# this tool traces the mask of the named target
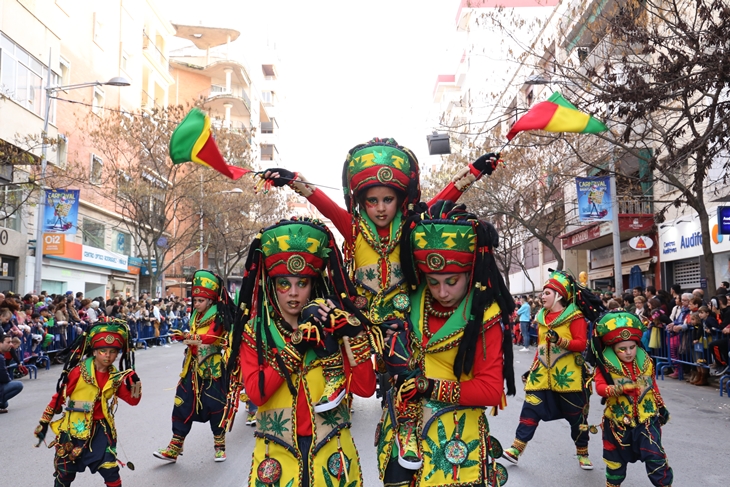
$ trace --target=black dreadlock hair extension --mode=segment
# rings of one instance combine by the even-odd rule
[[[392,138],[374,138],[365,143],[357,145],[350,150],[346,159],[343,165],[342,180],[346,208],[350,214],[354,214],[354,203],[352,199],[354,195],[352,189],[349,185],[348,176],[348,167],[351,155],[367,147],[387,145],[392,146],[402,151],[407,154],[410,160],[410,177],[406,193],[403,201],[402,210],[405,216],[409,214],[420,199],[421,194],[420,189],[420,171],[419,164],[416,157],[412,151],[400,145]]]
[[[457,205],[453,202],[440,200],[428,208],[421,204],[416,209],[420,211],[407,218],[401,238],[401,264],[406,281],[415,289],[421,282],[413,257],[412,234],[417,225],[425,220],[451,224],[455,223],[471,226],[476,236],[474,261],[469,288],[473,288],[473,297],[469,316],[453,367],[454,375],[459,378],[462,373],[469,373],[473,366],[479,335],[482,329],[482,319],[485,312],[495,301],[501,309],[502,323],[507,323],[516,306],[497,267],[492,251],[499,243],[498,233],[492,225],[478,220],[476,216],[466,211],[465,205]],[[507,393],[512,396],[516,393],[512,360],[512,348],[511,341],[508,337],[503,339],[502,347],[504,356],[504,377],[507,382]]]

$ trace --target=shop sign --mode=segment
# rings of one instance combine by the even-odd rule
[[[126,272],[128,268],[128,261],[127,256],[88,246],[83,246],[82,257],[82,262],[92,265],[109,268]]]
[[[65,234],[53,234],[43,233],[43,254],[48,255],[63,255],[65,251]]]
[[[568,249],[576,246],[582,243],[593,240],[601,236],[601,226],[597,224],[586,229],[569,236],[564,244],[564,248]]]
[[[639,250],[646,250],[650,249],[653,245],[653,241],[650,237],[644,236],[638,236],[630,239],[629,241],[629,245],[632,249]]]
[[[730,207],[724,206],[720,206],[718,209],[718,233],[722,235],[730,235]]]

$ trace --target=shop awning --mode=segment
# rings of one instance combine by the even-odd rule
[[[611,222],[595,222],[559,236],[563,241],[563,248],[574,250],[594,250],[611,244],[613,237],[613,226]],[[654,224],[653,215],[623,215],[619,215],[620,239],[622,241],[640,235],[644,235],[652,231]]]
[[[622,264],[622,275],[629,275],[632,268],[636,265],[638,265],[642,272],[647,272],[656,259],[655,257],[650,257],[648,258]],[[614,270],[613,266],[610,266],[588,271],[588,277],[589,281],[592,280],[609,278],[614,276]]]

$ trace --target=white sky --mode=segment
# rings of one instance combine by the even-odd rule
[[[327,0],[306,2],[293,0],[266,1],[260,0],[155,0],[163,13],[174,23],[233,28],[242,32],[241,39],[273,39],[281,58],[279,73],[284,96],[277,107],[281,131],[278,145],[284,167],[302,172],[311,182],[341,188],[341,169],[348,150],[355,145],[375,137],[392,137],[415,152],[422,165],[439,160],[438,156],[428,156],[426,139],[437,116],[432,94],[438,74],[454,74],[461,55],[455,23],[459,0],[369,0],[361,2]],[[341,191],[326,191],[341,205],[343,200]],[[261,69],[252,65],[248,69]]]

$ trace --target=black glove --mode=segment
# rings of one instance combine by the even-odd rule
[[[481,156],[472,163],[473,167],[478,170],[483,174],[484,173],[490,176],[495,167],[496,168],[499,158],[500,154],[491,152]]]
[[[659,408],[659,421],[662,426],[666,425],[670,419],[670,415],[668,409],[663,406]]]
[[[140,381],[140,379],[136,372],[133,372],[127,376],[126,379],[126,386],[128,390],[131,390],[134,384]]]
[[[296,174],[288,170],[281,168],[269,168],[265,170],[264,169],[263,174],[265,174],[268,172],[274,173],[278,172],[280,177],[270,177],[264,178],[272,181],[275,187],[281,187],[288,184],[296,178]]]
[[[34,432],[34,436],[39,439],[39,443],[45,439],[49,427],[49,423],[45,421],[40,421],[38,426],[36,427]]]
[[[322,345],[324,334],[320,324],[316,323],[314,319],[312,319],[300,324],[298,329],[292,332],[291,341],[292,346],[303,356],[308,349],[324,345]]]
[[[546,334],[546,339],[552,343],[557,343],[557,342],[559,338],[558,334],[553,330],[549,330]]]

